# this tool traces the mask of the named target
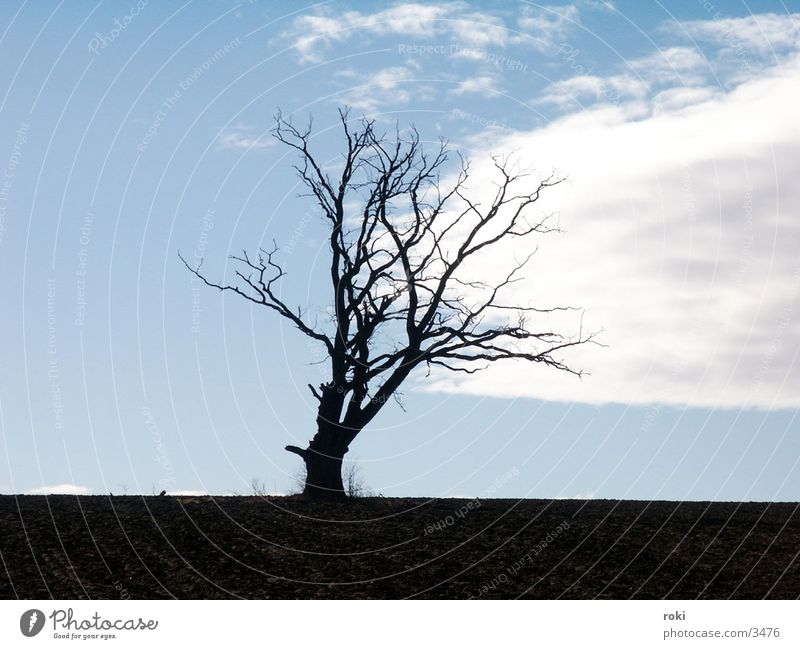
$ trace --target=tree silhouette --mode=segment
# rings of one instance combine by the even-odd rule
[[[316,433],[304,449],[290,444],[285,449],[303,458],[306,468],[305,495],[317,498],[343,498],[342,461],[355,437],[371,422],[416,367],[425,366],[472,374],[499,360],[524,360],[580,375],[556,355],[560,350],[593,341],[594,334],[565,335],[532,326],[529,321],[573,307],[540,308],[501,303],[501,291],[516,281],[535,251],[513,261],[504,277],[492,283],[482,279],[481,255],[502,242],[556,231],[549,218],[529,219],[528,210],[539,198],[542,191],[562,181],[554,176],[536,181],[527,189],[518,189],[531,175],[514,170],[507,159],[494,157],[497,190],[490,204],[476,203],[466,192],[471,165],[461,157],[446,188],[441,177],[450,152],[444,139],[431,155],[425,151],[415,128],[402,135],[398,128],[392,138],[377,132],[375,121],[364,118],[351,121],[348,110],[339,111],[345,149],[334,176],[311,153],[311,122],[302,130],[278,113],[273,136],[299,154],[300,163],[293,167],[317,204],[329,230],[331,322],[327,330],[310,321],[300,308],[292,309],[275,289],[285,272],[276,259],[278,247],[230,257],[239,264],[234,284],[213,282],[184,259],[185,266],[208,286],[233,293],[276,312],[325,349],[331,380],[316,387],[308,386],[317,402]]]

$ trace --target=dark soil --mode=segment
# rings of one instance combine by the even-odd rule
[[[800,505],[792,503],[688,503],[623,501],[445,500],[364,498],[336,505],[311,503],[295,498],[223,497],[149,497],[1,496],[0,501],[0,598],[517,598],[798,598],[800,594]]]

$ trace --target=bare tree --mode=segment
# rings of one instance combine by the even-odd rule
[[[276,312],[324,348],[329,363],[330,381],[309,388],[317,402],[316,433],[304,449],[290,444],[285,449],[303,458],[306,468],[305,494],[312,497],[343,498],[342,461],[355,437],[371,422],[416,367],[437,367],[470,374],[500,360],[525,360],[580,375],[557,355],[564,349],[592,341],[595,334],[564,335],[529,322],[572,307],[540,308],[502,303],[501,291],[516,281],[534,253],[530,248],[523,258],[512,262],[506,275],[493,283],[481,278],[481,255],[501,243],[556,231],[549,217],[532,219],[528,213],[543,191],[562,181],[554,176],[534,181],[504,158],[495,158],[496,190],[490,204],[482,205],[467,194],[470,165],[460,156],[446,188],[443,178],[450,151],[442,140],[432,154],[425,151],[414,127],[404,134],[397,129],[392,137],[378,133],[375,122],[364,118],[351,121],[348,110],[339,110],[345,149],[334,175],[311,152],[311,123],[300,129],[278,113],[274,135],[283,144],[296,150],[300,161],[295,168],[328,226],[330,255],[331,323],[327,329],[284,301],[276,287],[285,272],[276,259],[277,245],[252,257],[246,251],[231,257],[239,266],[234,284],[213,282],[182,258],[188,269],[209,286],[233,293]]]

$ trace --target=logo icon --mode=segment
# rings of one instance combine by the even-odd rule
[[[36,609],[30,609],[22,614],[20,621],[20,629],[23,635],[27,637],[32,637],[37,635],[42,629],[45,623],[45,617],[43,611]]]

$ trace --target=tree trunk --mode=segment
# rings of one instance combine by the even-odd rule
[[[317,432],[305,450],[296,446],[286,446],[286,450],[294,453],[303,458],[306,468],[306,477],[303,495],[309,498],[319,500],[341,500],[346,498],[342,477],[342,464],[344,455],[348,452],[350,444],[363,427],[363,422],[348,415],[341,419],[344,400],[344,392],[335,389],[335,382],[322,386],[320,404],[316,420]]]
[[[310,498],[318,500],[343,500],[346,496],[342,479],[342,470],[343,454],[337,455],[314,451],[309,447],[305,458],[306,468],[306,476],[303,494]]]
[[[346,498],[342,477],[342,468],[343,458],[349,449],[349,444],[355,435],[340,425],[318,420],[318,431],[309,444],[308,448],[304,449],[294,446],[287,446],[286,450],[301,456],[305,462],[306,470],[305,485],[303,495],[318,500],[340,500]]]

